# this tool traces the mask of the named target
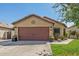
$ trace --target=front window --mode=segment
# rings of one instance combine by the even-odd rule
[[[55,36],[59,36],[60,34],[60,28],[54,28],[54,34]]]

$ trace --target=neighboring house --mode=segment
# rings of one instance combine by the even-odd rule
[[[11,28],[7,25],[3,23],[0,22],[0,39],[11,39]]]
[[[73,25],[73,26],[67,28],[66,31],[68,33],[68,37],[71,38],[77,38],[78,35],[79,37],[79,28],[78,27]]]
[[[43,17],[36,15],[32,14],[32,15],[27,16],[18,21],[11,23],[15,26],[14,27],[18,40],[26,40],[39,41],[46,41],[50,38],[48,37],[54,38],[55,35],[62,36],[64,36],[65,32],[65,30],[66,26],[62,23],[59,22],[47,17]]]

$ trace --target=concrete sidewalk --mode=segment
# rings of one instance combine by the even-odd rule
[[[52,55],[51,51],[50,44],[46,44],[46,42],[42,42],[38,41],[37,42],[27,41],[21,41],[13,42],[10,40],[0,40],[0,56],[51,56]]]
[[[60,41],[49,42],[46,44],[68,44],[75,39],[66,39],[68,40],[64,40],[59,42]]]

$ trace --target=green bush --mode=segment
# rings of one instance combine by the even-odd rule
[[[57,40],[60,38],[58,36],[54,36],[54,39]]]
[[[68,32],[67,34],[66,31],[64,36],[67,37],[68,36]]]
[[[64,40],[66,38],[64,36],[60,36],[59,39]]]
[[[75,35],[76,33],[76,31],[70,31],[70,35]]]
[[[49,41],[51,41],[51,43],[54,39],[55,38],[49,37]]]

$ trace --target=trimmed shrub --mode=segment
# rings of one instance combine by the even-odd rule
[[[50,37],[49,40],[51,42],[53,42],[54,38]]]
[[[63,36],[58,37],[62,40],[64,40],[66,38]]]

